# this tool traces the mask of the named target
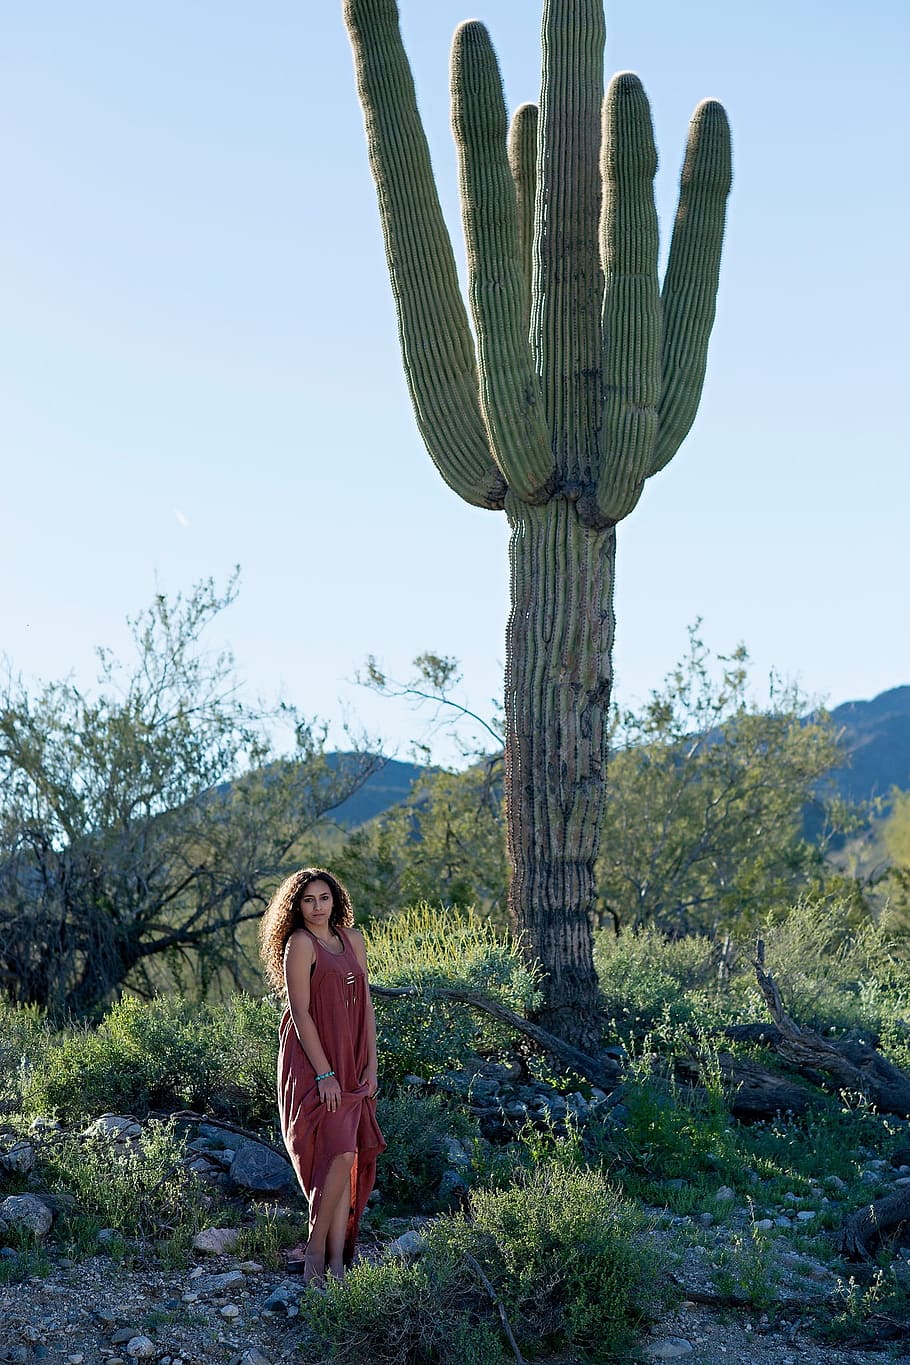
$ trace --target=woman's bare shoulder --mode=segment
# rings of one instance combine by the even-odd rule
[[[315,955],[315,946],[309,933],[302,928],[298,928],[289,935],[285,948],[285,960],[294,959],[312,960]]]
[[[363,932],[352,926],[346,928],[345,932],[350,939],[352,948],[360,961],[365,963],[366,959],[366,947]]]

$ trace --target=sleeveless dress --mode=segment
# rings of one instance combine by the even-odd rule
[[[336,930],[344,950],[335,954],[310,933],[316,955],[310,982],[310,1012],[327,1058],[343,1091],[336,1112],[329,1112],[319,1100],[314,1069],[300,1043],[288,1008],[279,1024],[278,1103],[284,1141],[299,1182],[309,1204],[310,1228],[316,1219],[331,1161],[338,1153],[356,1152],[351,1178],[351,1202],[344,1252],[345,1265],[351,1264],[360,1221],[375,1180],[376,1159],[386,1144],[375,1117],[375,1103],[359,1079],[368,1062],[366,1027],[366,977],[343,927]]]

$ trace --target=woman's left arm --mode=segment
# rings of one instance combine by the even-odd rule
[[[366,1031],[367,1053],[367,1064],[360,1078],[362,1083],[368,1083],[370,1087],[370,1097],[374,1096],[378,1089],[378,1067],[376,1033],[375,1015],[369,988],[365,943],[362,935],[357,929],[348,929],[348,933],[358,962],[364,972],[365,996],[364,1026]]]

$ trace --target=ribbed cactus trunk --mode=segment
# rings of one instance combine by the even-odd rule
[[[604,15],[601,0],[544,0],[540,110],[522,105],[509,130],[496,57],[483,24],[469,20],[456,31],[451,62],[453,128],[459,157],[472,335],[437,194],[394,0],[344,0],[397,311],[404,364],[420,432],[439,472],[454,491],[475,506],[506,510],[511,526],[511,609],[507,634],[505,698],[508,838],[512,867],[510,910],[527,952],[544,967],[544,1022],[574,1043],[594,1047],[601,1028],[591,940],[595,864],[603,809],[613,633],[614,527],[636,505],[646,479],[669,462],[692,424],[700,396],[713,317],[730,172],[729,129],[721,106],[706,100],[693,116],[682,175],[679,207],[662,290],[657,275],[658,239],[652,180],[657,165],[648,104],[638,78],[624,72],[603,92]]]
[[[612,602],[615,530],[594,531],[581,523],[573,502],[557,499],[539,508],[506,500],[511,527],[510,558],[511,608],[507,630],[505,694],[507,822],[511,868],[509,903],[511,918],[548,972],[545,1023],[553,1031],[588,1049],[596,1046],[600,1030],[597,984],[592,962],[592,920],[596,903],[595,868],[604,796],[614,620]]]

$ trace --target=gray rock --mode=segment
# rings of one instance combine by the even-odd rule
[[[194,1290],[199,1297],[213,1296],[246,1286],[246,1279],[242,1271],[232,1270],[222,1274],[207,1276],[202,1276],[194,1280]]]
[[[418,1254],[422,1246],[422,1237],[418,1230],[410,1229],[386,1247],[387,1254],[393,1257],[404,1258]]]
[[[271,1363],[256,1347],[252,1347],[245,1350],[231,1359],[228,1365],[271,1365]]]
[[[53,1221],[53,1215],[50,1209],[36,1196],[29,1194],[7,1196],[0,1204],[0,1225],[4,1224],[8,1227],[27,1231],[38,1237],[43,1237],[49,1232]]]
[[[671,1337],[660,1340],[650,1345],[646,1352],[648,1359],[658,1361],[679,1359],[690,1355],[693,1351],[693,1344],[682,1338]]]
[[[807,1222],[813,1220],[816,1216],[816,1212],[812,1210],[800,1210],[796,1216],[799,1221]]]
[[[135,1119],[129,1116],[121,1116],[110,1114],[105,1114],[100,1116],[81,1133],[82,1137],[105,1138],[117,1141],[124,1141],[140,1137],[142,1132],[142,1127]]]
[[[12,1174],[23,1175],[31,1171],[34,1166],[36,1158],[36,1152],[34,1146],[28,1142],[23,1140],[15,1142],[0,1155],[0,1169]]]
[[[237,1149],[229,1169],[230,1179],[235,1186],[252,1194],[279,1195],[296,1191],[296,1182],[290,1162],[268,1148],[252,1142],[242,1142]]]
[[[155,1343],[145,1335],[137,1335],[129,1340],[126,1344],[126,1350],[128,1355],[136,1359],[152,1359],[156,1353]]]
[[[715,1195],[715,1200],[722,1202],[729,1202],[735,1200],[735,1192],[731,1187],[725,1186],[721,1186],[717,1191]]]
[[[451,1198],[461,1196],[467,1193],[468,1188],[463,1175],[462,1170],[450,1168],[444,1172],[438,1187],[438,1199],[445,1201]]]
[[[234,1228],[225,1228],[207,1228],[200,1231],[193,1239],[193,1249],[209,1254],[218,1255],[228,1255],[236,1249],[239,1239],[239,1230]]]
[[[299,1311],[298,1304],[302,1286],[294,1284],[282,1283],[277,1286],[263,1303],[260,1311],[263,1315],[268,1316],[282,1312],[289,1316],[296,1316]]]
[[[760,1231],[771,1231],[775,1225],[774,1220],[768,1218],[764,1218],[757,1221],[755,1224],[756,1229]]]
[[[129,1341],[143,1334],[137,1326],[129,1326],[117,1330],[112,1333],[110,1339],[112,1346],[126,1345]]]

